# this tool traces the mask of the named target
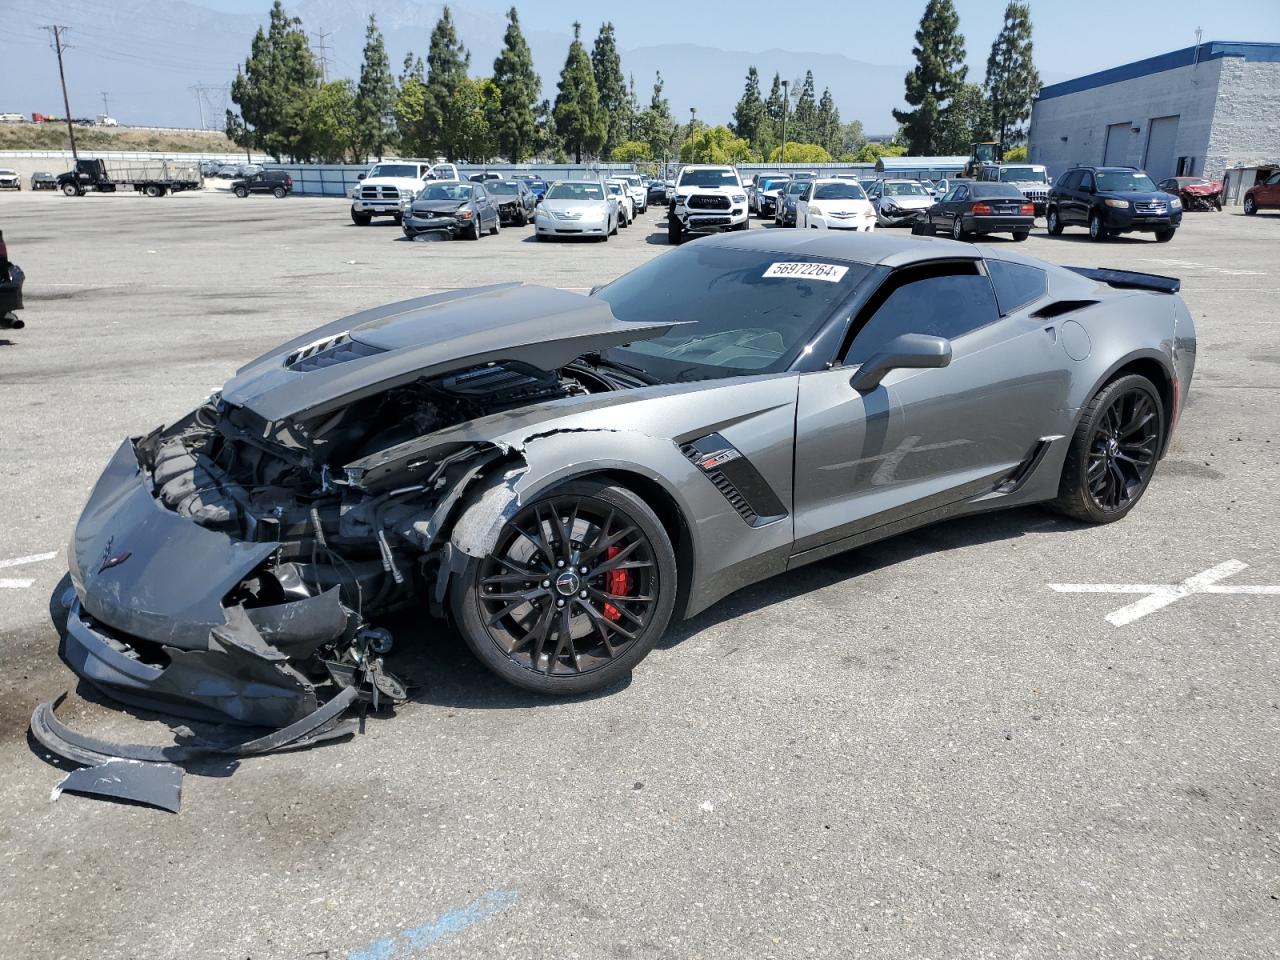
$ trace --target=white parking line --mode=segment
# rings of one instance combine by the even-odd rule
[[[1218,582],[1246,569],[1248,565],[1235,559],[1226,561],[1176,584],[1048,584],[1049,588],[1057,592],[1084,593],[1147,594],[1144,598],[1107,614],[1106,619],[1115,626],[1122,626],[1195,594],[1256,595],[1280,596],[1280,585],[1259,585],[1219,586]]]
[[[0,589],[23,589],[28,588],[33,585],[34,580],[30,579],[0,579]]]
[[[0,568],[5,568],[46,561],[57,556],[57,551],[49,552],[4,560],[0,560]]]

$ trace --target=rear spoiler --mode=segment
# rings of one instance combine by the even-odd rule
[[[1094,268],[1066,266],[1066,269],[1088,278],[1108,285],[1114,288],[1143,290],[1173,294],[1180,291],[1180,279],[1147,273],[1103,268]]]

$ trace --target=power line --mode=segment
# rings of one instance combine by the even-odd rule
[[[320,30],[309,33],[311,37],[315,38],[319,49],[316,55],[321,64],[323,82],[328,83],[327,76],[329,59],[328,56],[328,48],[326,44],[327,38],[334,36],[332,31],[327,32]]]
[[[65,116],[73,159],[73,163],[78,163],[78,158],[70,109],[63,63],[63,37],[68,28],[63,25],[44,25],[43,28],[51,34],[53,47],[56,51],[63,96]]]

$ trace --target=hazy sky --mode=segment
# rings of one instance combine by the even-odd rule
[[[927,0],[811,0],[799,3],[776,0],[645,0],[641,2],[601,3],[597,0],[514,0],[523,25],[533,29],[567,31],[574,18],[582,21],[589,37],[604,19],[614,22],[622,49],[680,40],[732,50],[758,51],[771,48],[843,54],[868,63],[909,64],[914,33]],[[1280,0],[1235,0],[1224,8],[1203,0],[1142,0],[1133,3],[1110,0],[1031,0],[1037,65],[1052,79],[1062,79],[1191,45],[1198,27],[1204,28],[1204,40],[1280,42]],[[1001,24],[1005,0],[955,0],[972,70],[980,82],[990,44]],[[259,14],[270,8],[270,0],[194,0],[210,8]],[[453,6],[501,14],[512,5],[512,0],[461,0]]]

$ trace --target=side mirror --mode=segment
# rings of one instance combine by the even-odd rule
[[[361,181],[365,179],[367,175],[366,173],[361,173],[356,176],[357,181]]]
[[[882,348],[866,360],[851,378],[851,386],[860,393],[868,392],[878,387],[886,374],[895,369],[905,368],[916,369],[939,368],[948,366],[952,358],[952,348],[949,340],[935,336],[920,334],[903,334],[884,344]]]

